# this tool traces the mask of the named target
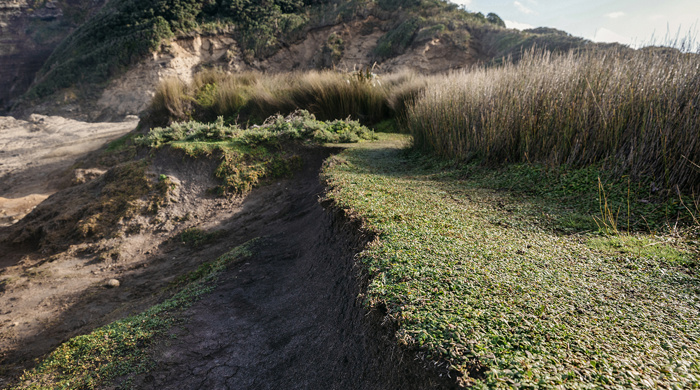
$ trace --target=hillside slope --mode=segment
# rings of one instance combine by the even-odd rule
[[[23,94],[34,80],[34,76],[61,41],[77,27],[83,23],[105,4],[105,0],[7,0],[0,3],[0,111],[12,104],[13,100]]]
[[[347,70],[374,66],[375,72],[387,72],[402,69],[410,69],[423,73],[434,73],[486,63],[500,62],[503,57],[518,56],[523,49],[535,46],[561,50],[594,45],[590,42],[553,29],[535,29],[522,32],[505,28],[503,21],[495,14],[470,13],[447,1],[435,0],[400,2],[392,0],[277,0],[261,7],[251,2],[233,2],[226,0],[203,2],[189,0],[136,2],[132,0],[112,0],[108,5],[64,40],[43,66],[23,103],[15,112],[39,111],[49,113],[76,114],[55,108],[78,104],[84,117],[91,119],[107,119],[140,112],[146,107],[157,84],[165,78],[174,77],[189,80],[194,71],[203,67],[217,67],[232,71],[254,70],[268,72],[333,68]]]

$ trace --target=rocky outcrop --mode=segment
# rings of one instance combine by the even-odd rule
[[[35,75],[56,47],[72,30],[102,7],[107,0],[4,0],[0,2],[0,111],[7,110],[14,100],[25,92],[31,84]]]

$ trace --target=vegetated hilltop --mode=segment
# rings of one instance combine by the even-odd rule
[[[522,32],[506,29],[503,21],[495,14],[470,13],[449,2],[441,0],[404,1],[388,0],[276,0],[262,5],[249,1],[212,0],[206,1],[183,0],[163,1],[112,0],[98,13],[65,39],[46,62],[26,96],[25,109],[41,101],[48,103],[39,109],[52,111],[56,104],[89,103],[93,106],[85,112],[93,118],[134,114],[145,109],[156,86],[162,79],[173,76],[189,81],[194,71],[202,67],[218,67],[231,71],[254,70],[269,72],[333,68],[350,69],[376,65],[375,72],[386,72],[407,68],[426,73],[436,73],[480,63],[498,62],[499,58],[510,55],[518,56],[522,49],[535,45],[556,50],[566,50],[591,44],[587,41],[553,29],[535,29]]]
[[[104,5],[105,0],[5,0],[0,5],[0,110],[4,109],[25,92],[32,82],[36,73],[43,65],[52,52],[67,35],[87,20]]]

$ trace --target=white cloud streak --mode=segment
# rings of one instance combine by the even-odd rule
[[[625,12],[619,11],[615,12],[614,12],[606,14],[604,16],[611,19],[617,19],[622,17],[626,15]]]
[[[624,36],[606,28],[599,28],[596,32],[592,40],[596,42],[617,42],[625,44],[632,44],[632,40],[628,37]]]
[[[533,14],[534,12],[534,11],[527,7],[525,5],[518,1],[516,1],[512,4],[521,12],[527,14]]]
[[[452,0],[452,2],[457,3],[455,4],[461,5],[465,7],[469,7],[471,5],[472,1],[473,0]]]
[[[504,20],[505,23],[507,28],[517,29],[518,30],[522,30],[534,28],[534,26],[530,25],[531,24],[516,22],[517,21]]]

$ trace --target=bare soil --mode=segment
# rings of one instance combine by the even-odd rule
[[[23,370],[32,367],[36,361],[67,339],[143,310],[174,293],[166,287],[179,276],[251,239],[261,237],[264,245],[252,258],[227,270],[216,289],[184,313],[182,325],[172,330],[176,338],[162,339],[152,351],[157,369],[129,380],[134,388],[192,389],[196,388],[259,389],[285,388],[330,389],[454,388],[454,380],[439,374],[397,347],[389,324],[384,324],[381,310],[366,311],[359,298],[365,281],[353,258],[369,239],[336,212],[327,210],[319,203],[324,189],[317,176],[323,160],[333,151],[326,149],[306,150],[304,169],[292,178],[269,183],[243,198],[222,199],[209,195],[207,190],[216,184],[212,176],[216,161],[191,160],[178,153],[161,153],[152,160],[150,170],[153,175],[167,174],[178,185],[170,195],[170,203],[154,216],[140,216],[119,228],[122,234],[93,242],[73,243],[68,249],[51,255],[41,254],[38,248],[19,248],[0,242],[0,253],[4,253],[0,268],[0,388],[12,383]],[[20,224],[0,228],[0,241],[33,218],[57,218],[51,207],[65,208],[74,194],[96,184],[90,182],[55,193]],[[192,248],[178,241],[178,234],[190,226],[217,233],[217,239],[199,248]],[[110,279],[119,279],[120,287],[107,287]]]
[[[89,123],[53,116],[31,115],[28,120],[20,120],[10,117],[0,117],[0,226],[6,226],[15,223],[41,202],[60,188],[59,178],[69,169],[76,159],[114,139],[134,129],[139,121],[135,118],[123,122],[109,123]]]
[[[370,238],[359,233],[358,227],[349,225],[345,219],[319,204],[324,188],[317,178],[321,163],[330,151],[324,150],[308,154],[305,170],[290,181],[281,182],[256,191],[244,201],[240,212],[219,224],[228,236],[221,239],[222,252],[255,237],[263,237],[256,253],[244,263],[233,266],[224,275],[215,291],[184,313],[184,325],[173,330],[172,337],[162,341],[152,353],[158,367],[146,374],[131,379],[130,387],[144,389],[397,389],[449,387],[450,379],[430,376],[426,370],[393,346],[390,329],[381,327],[381,312],[367,312],[359,297],[363,279],[353,259]]]

